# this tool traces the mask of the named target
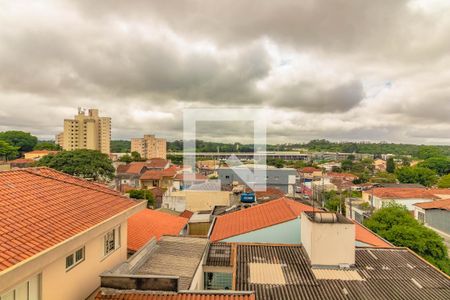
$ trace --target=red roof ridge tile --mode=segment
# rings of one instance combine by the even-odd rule
[[[47,170],[51,172],[57,173],[62,176],[67,177],[72,176],[63,172],[47,167],[32,167],[30,168],[23,168],[19,170],[11,170],[8,172],[17,171],[23,171],[29,173],[33,175],[39,176],[50,179],[66,183],[93,190],[101,192],[108,193],[112,195],[121,197],[129,199],[128,197],[124,196],[118,192],[113,190],[106,187],[102,187],[98,186],[98,188],[92,185],[99,185],[98,183],[92,182],[82,178],[73,176],[76,180],[82,181],[88,185],[84,185],[80,183],[76,183],[73,181],[66,180],[49,175],[47,175],[34,171],[37,170]]]

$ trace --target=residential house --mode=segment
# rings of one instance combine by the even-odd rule
[[[299,169],[298,172],[302,181],[308,181],[319,180],[323,175],[323,171],[320,169],[312,167],[306,167]]]
[[[387,162],[385,160],[381,159],[375,159],[373,162],[374,170],[377,171],[381,172],[385,172],[387,167]]]
[[[9,161],[10,168],[13,169],[28,168],[34,165],[35,161],[32,159],[19,158],[11,161]]]
[[[172,166],[168,168],[163,170],[148,170],[143,173],[139,178],[141,188],[145,189],[149,189],[155,187],[167,189],[172,188],[174,180],[174,178],[178,171],[177,167]]]
[[[430,202],[426,202],[418,203],[414,204],[414,215],[417,220],[423,224],[437,231],[444,233],[450,237],[450,199],[443,199]]]
[[[218,242],[261,243],[288,244],[297,244],[301,243],[301,212],[321,211],[320,210],[296,201],[286,198],[281,198],[260,205],[256,205],[246,209],[233,212],[223,215],[217,216],[213,222],[211,231],[209,237],[211,241]],[[359,224],[355,223],[356,233],[355,243],[357,246],[390,247],[390,244],[379,237],[374,233]]]
[[[135,299],[128,295],[136,295],[137,299],[198,299],[206,300],[216,296],[224,300],[239,300],[254,296],[256,300],[337,299],[366,299],[370,300],[411,299],[447,299],[450,295],[449,277],[406,248],[385,247],[356,247],[357,225],[339,214],[318,211],[301,213],[301,243],[291,244],[240,242],[209,242],[204,239],[188,237],[163,237],[158,241],[154,240],[141,249],[126,262],[109,271],[102,274],[102,288],[99,293],[100,299]]]
[[[128,221],[128,242],[127,247],[129,253],[134,253],[152,239],[155,238],[158,240],[164,235],[186,235],[188,228],[188,219],[155,210],[145,209],[129,218]]]
[[[173,188],[176,190],[181,190],[188,189],[193,185],[205,183],[208,179],[206,176],[198,173],[189,173],[183,172],[185,173],[179,173],[174,176],[173,181]]]
[[[202,185],[202,188],[196,189],[196,186],[192,186],[189,190],[185,190],[166,193],[163,197],[163,202],[162,207],[167,208],[181,212],[187,210],[194,212],[212,210],[215,206],[220,205],[231,206],[239,202],[238,196],[229,191],[221,191],[219,186],[213,186],[218,184],[210,182],[206,185]],[[206,189],[211,185],[212,189]]]
[[[266,187],[270,187],[277,188],[287,194],[293,195],[294,191],[294,187],[296,182],[297,173],[296,169],[290,168],[277,168],[269,166],[257,166],[259,165],[252,166],[244,165],[239,168],[249,168],[251,172],[255,172],[255,169],[265,169],[266,176],[265,180],[260,178],[255,180],[260,180],[265,183]],[[242,185],[248,185],[252,178],[241,178],[230,168],[219,168],[217,171],[219,179],[223,187],[224,186],[231,186],[235,183]],[[248,187],[252,188],[251,186]]]
[[[116,170],[115,186],[117,190],[124,192],[131,189],[141,189],[140,179],[141,175],[145,172],[151,170],[164,170],[170,167],[170,161],[163,159],[156,158],[143,162],[131,162],[133,163],[119,165]]]
[[[376,187],[362,192],[362,200],[368,203],[376,209],[380,209],[387,203],[394,203],[404,205],[409,211],[414,212],[414,204],[424,202],[430,202],[440,198],[436,196],[428,190],[424,188],[378,188]]]
[[[24,154],[24,158],[27,159],[35,160],[35,161],[40,159],[41,158],[50,154],[54,154],[58,153],[58,151],[42,150],[34,150]]]
[[[100,286],[100,274],[127,259],[127,218],[145,208],[145,202],[134,201],[106,187],[58,172],[48,168],[31,168],[0,172],[0,299],[63,299],[72,300],[85,299]]]

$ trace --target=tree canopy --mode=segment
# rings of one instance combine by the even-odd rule
[[[394,158],[393,157],[389,157],[386,162],[386,171],[389,173],[394,173],[395,171],[396,166],[394,160]]]
[[[37,150],[46,150],[55,151],[62,150],[62,147],[52,141],[38,141],[38,142],[34,148],[32,149]]]
[[[21,152],[27,152],[33,150],[33,149],[36,145],[38,141],[37,137],[34,136],[27,132],[19,131],[7,131],[3,132],[0,132],[0,140],[6,141],[8,143],[13,146],[18,147],[18,151]]]
[[[395,174],[396,174],[398,180],[402,183],[416,183],[421,184],[428,187],[433,185],[438,181],[438,177],[434,171],[430,169],[421,167],[403,167],[396,170]]]
[[[418,158],[423,159],[427,159],[433,157],[437,157],[442,156],[444,155],[444,151],[440,148],[436,146],[420,146],[417,154]]]
[[[446,273],[450,275],[450,261],[447,250],[442,238],[434,231],[426,227],[413,218],[404,206],[394,204],[390,204],[377,211],[368,219],[363,223],[370,229],[395,245],[401,247],[407,247],[415,252]]]
[[[46,166],[68,174],[94,180],[105,181],[103,180],[113,179],[115,170],[110,159],[107,155],[95,150],[81,149],[70,151],[63,151],[53,155],[48,155],[40,159],[37,163],[38,166]]]
[[[143,199],[147,200],[147,207],[150,208],[154,206],[155,202],[155,200],[153,194],[148,190],[142,189],[140,190],[132,190],[128,191],[128,193],[131,198],[138,199]]]
[[[440,157],[431,157],[422,162],[418,164],[418,166],[430,169],[434,171],[439,175],[442,176],[446,175],[450,173],[450,158],[448,157],[442,156]]]
[[[7,142],[2,140],[0,140],[0,158],[5,160],[7,161],[13,158],[17,157],[19,147],[16,147],[11,145]]]
[[[450,188],[450,174],[448,175],[442,176],[439,180],[437,185],[438,185],[439,188]]]
[[[126,140],[112,140],[110,144],[111,153],[129,153],[131,148],[131,142]]]

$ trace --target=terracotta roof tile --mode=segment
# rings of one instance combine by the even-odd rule
[[[149,170],[144,172],[140,177],[141,180],[158,180],[164,177],[174,177],[176,174],[176,170],[172,168],[167,168],[169,169],[161,170]]]
[[[194,213],[192,211],[186,210],[182,212],[179,216],[185,218],[190,219]]]
[[[30,168],[18,170],[0,172],[0,245],[6,250],[0,251],[0,271],[5,269],[64,241],[124,211],[141,204],[121,196],[118,193],[93,183],[46,168]]]
[[[373,232],[368,229],[362,225],[354,221],[355,225],[355,239],[360,242],[376,247],[392,247],[392,245],[391,245]]]
[[[9,163],[18,164],[25,164],[30,163],[28,164],[34,163],[34,160],[31,159],[19,158],[11,161],[9,161]]]
[[[438,198],[425,188],[386,188],[380,187],[382,188],[374,188],[365,192],[375,196],[379,198],[395,198],[399,199],[412,198],[435,199]]]
[[[136,251],[143,246],[154,237],[159,238],[164,235],[179,235],[179,234],[187,224],[188,219],[158,211],[149,209],[146,209],[128,218],[128,249]]]
[[[312,167],[305,167],[303,168],[302,168],[298,171],[301,173],[312,173],[321,171],[321,169],[319,169]]]
[[[430,202],[425,202],[419,203],[413,204],[423,209],[441,209],[450,211],[450,199],[445,199],[441,200],[438,200]]]
[[[284,197],[262,204],[258,205],[242,210],[227,214],[216,218],[213,230],[210,239],[213,241],[219,241],[227,238],[256,230],[295,219],[300,215],[302,211],[312,211],[313,207],[302,204],[293,200]]]
[[[214,293],[210,292],[206,293],[196,292],[182,293],[158,292],[126,292],[122,291],[117,293],[109,293],[107,294],[100,291],[96,296],[95,300],[255,300],[255,294],[223,293],[221,294],[220,292]]]

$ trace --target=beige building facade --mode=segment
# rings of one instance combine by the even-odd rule
[[[160,158],[166,159],[167,153],[167,147],[166,145],[167,141],[162,138],[156,138],[155,135],[144,135],[144,138],[131,138],[131,152],[138,152],[141,156],[141,157],[145,159]]]
[[[144,208],[146,204],[142,203],[115,217],[86,231],[15,266],[9,269],[4,273],[0,272],[0,299],[37,299],[63,299],[72,300],[85,299],[100,286],[100,274],[127,260],[127,220],[130,216]],[[110,241],[109,246],[105,241]]]
[[[100,117],[98,109],[88,109],[87,115],[84,109],[79,109],[77,115],[72,119],[64,119],[64,132],[59,134],[55,137],[57,143],[62,146],[64,150],[88,149],[97,150],[108,155],[110,153],[111,131],[111,118],[107,117]]]

